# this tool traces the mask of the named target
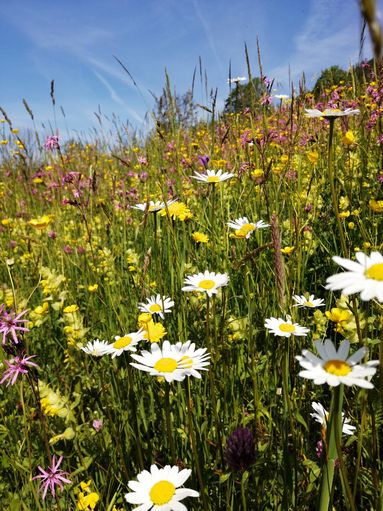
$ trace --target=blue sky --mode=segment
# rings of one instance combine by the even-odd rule
[[[34,112],[37,127],[55,125],[50,96],[50,81],[55,79],[56,111],[56,125],[63,136],[87,133],[97,122],[94,112],[99,108],[109,118],[114,114],[123,121],[127,120],[138,129],[147,129],[146,112],[154,106],[149,90],[159,96],[165,83],[164,72],[166,66],[172,85],[179,94],[191,87],[193,72],[201,57],[203,69],[207,73],[209,89],[218,87],[218,105],[222,106],[229,90],[227,83],[229,65],[231,61],[232,76],[247,76],[244,43],[248,46],[253,74],[257,75],[256,37],[260,42],[264,73],[280,82],[278,92],[289,92],[289,73],[295,84],[304,70],[309,84],[314,84],[322,69],[334,64],[344,67],[358,60],[361,23],[357,0],[85,0],[54,2],[43,0],[16,0],[2,3],[2,18],[0,22],[0,42],[3,50],[0,86],[0,103],[16,126],[24,130],[33,125],[22,104],[24,97]],[[112,56],[121,60],[136,80],[139,91]],[[197,99],[203,103],[204,97],[197,97],[203,90],[198,79],[196,85]],[[363,56],[370,57],[370,45],[367,37]],[[59,109],[64,108],[65,120]],[[379,10],[383,0],[378,1]]]

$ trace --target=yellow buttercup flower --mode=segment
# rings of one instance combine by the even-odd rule
[[[51,223],[52,219],[50,215],[43,215],[43,216],[36,218],[31,219],[28,223],[30,225],[35,228],[39,230],[43,230],[47,228],[50,223]]]
[[[66,313],[73,313],[78,311],[79,309],[79,308],[75,303],[64,308],[63,312]]]
[[[369,207],[372,211],[376,213],[380,213],[383,212],[383,200],[370,200],[369,203]]]
[[[282,247],[281,251],[283,254],[290,255],[295,249],[295,247],[293,246],[287,246],[283,248]]]
[[[357,140],[354,134],[351,130],[348,130],[344,135],[342,139],[343,144],[348,145],[346,146],[351,146],[356,144]]]

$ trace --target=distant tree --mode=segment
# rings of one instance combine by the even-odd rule
[[[256,77],[246,84],[242,84],[238,82],[233,84],[230,92],[225,102],[224,113],[237,113],[248,107],[252,107],[266,92],[267,88],[264,82],[258,77]]]
[[[342,81],[346,84],[351,84],[351,77],[350,73],[342,69],[338,66],[332,66],[322,71],[320,76],[316,82],[312,91],[316,99],[327,89],[335,85],[339,85]]]
[[[167,131],[172,128],[177,127],[186,128],[191,126],[196,122],[197,116],[196,112],[197,108],[194,102],[192,91],[188,90],[184,95],[172,94],[169,87],[165,87],[160,97],[154,96],[155,104],[154,116],[158,126],[164,131]]]

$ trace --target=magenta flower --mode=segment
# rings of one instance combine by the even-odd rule
[[[59,141],[59,137],[56,135],[52,135],[54,136],[47,136],[46,140],[45,141],[44,146],[46,150],[51,150],[58,149],[60,148]]]
[[[52,496],[55,497],[55,488],[56,484],[62,491],[63,489],[63,483],[68,484],[73,483],[68,479],[63,476],[69,475],[69,473],[58,469],[62,461],[63,457],[61,455],[56,463],[55,455],[53,455],[52,462],[52,466],[45,470],[40,466],[37,467],[41,473],[38,475],[32,478],[32,480],[38,479],[42,479],[42,483],[39,490],[43,492],[43,499],[45,499],[48,489],[50,489]]]
[[[92,425],[96,432],[100,432],[103,428],[103,420],[101,419],[94,419]]]
[[[25,332],[30,330],[20,324],[27,322],[27,319],[19,319],[29,311],[25,310],[17,315],[14,311],[9,313],[4,310],[3,304],[0,308],[0,331],[3,335],[2,343],[3,347],[5,345],[7,336],[11,335],[15,344],[19,343],[16,332],[18,331]]]
[[[3,374],[0,384],[1,384],[8,380],[7,387],[10,385],[14,385],[17,379],[20,374],[28,374],[28,367],[40,367],[35,363],[29,360],[37,355],[30,355],[32,356],[24,357],[16,356],[9,361],[4,359],[4,363],[8,367]]]

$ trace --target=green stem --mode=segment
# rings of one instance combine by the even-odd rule
[[[209,370],[209,375],[211,398],[211,404],[213,409],[213,413],[215,425],[218,441],[218,452],[220,456],[220,461],[223,466],[223,454],[222,437],[220,423],[217,411],[217,401],[215,384],[213,372],[211,368]],[[211,341],[210,336],[210,299],[207,294],[206,315],[206,342],[208,347],[211,354],[211,358],[214,366],[215,356],[215,347]]]
[[[319,499],[317,506],[317,511],[328,511],[330,508],[330,501],[332,492],[334,473],[335,462],[337,457],[337,447],[336,436],[342,430],[342,414],[343,392],[343,384],[341,384],[334,388],[331,406],[329,423],[326,436],[326,460],[322,468]]]
[[[172,463],[175,464],[176,462],[176,455],[174,441],[172,431],[171,411],[170,408],[170,384],[167,382],[165,382],[165,410],[166,426],[168,439],[168,443],[170,448]]]
[[[248,476],[248,472],[244,471],[242,475],[241,482],[241,495],[243,511],[247,511],[247,507],[246,490],[246,483]]]
[[[206,511],[209,509],[205,490],[204,480],[202,472],[201,465],[196,445],[195,429],[193,424],[192,403],[190,387],[190,378],[185,379],[185,385],[187,397],[187,405],[188,419],[189,435],[192,452],[194,460],[194,464],[196,468],[197,476],[200,486],[203,505],[203,509]]]
[[[144,462],[142,449],[141,442],[140,431],[138,419],[138,413],[134,413],[133,426],[135,434],[135,438],[137,447],[137,451],[140,468],[142,471],[144,468]],[[137,410],[137,404],[135,399],[135,395],[134,391],[132,374],[131,367],[128,363],[127,367],[129,387],[129,404],[133,404],[133,410]]]
[[[351,511],[356,511],[354,500],[350,486],[348,480],[347,470],[343,459],[341,442],[342,428],[342,413],[340,422],[338,420],[334,422],[335,427],[335,439],[337,455],[339,463],[341,476],[343,485],[343,490],[350,506]]]
[[[347,257],[348,255],[346,243],[343,226],[341,220],[339,216],[339,211],[337,198],[335,186],[334,171],[333,164],[333,149],[332,151],[333,140],[334,126],[335,118],[329,118],[330,126],[328,146],[328,178],[330,186],[332,202],[333,208],[336,218],[340,239],[342,252],[344,257]]]

